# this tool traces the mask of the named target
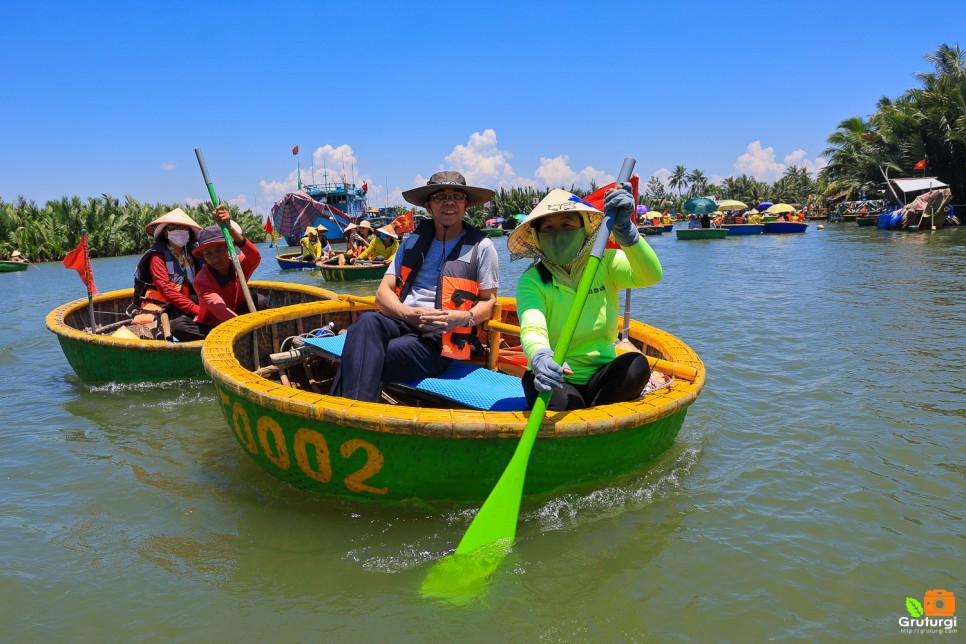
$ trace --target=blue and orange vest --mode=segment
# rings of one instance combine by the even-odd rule
[[[486,239],[486,235],[478,229],[463,222],[465,234],[448,254],[441,268],[437,282],[435,306],[441,310],[469,310],[479,300],[480,286],[478,280],[478,268],[481,242]],[[395,292],[402,302],[409,293],[427,252],[435,236],[435,227],[431,219],[420,223],[411,236],[416,239],[404,245],[400,274],[396,276]],[[475,338],[472,327],[458,327],[442,336],[442,356],[468,361]]]

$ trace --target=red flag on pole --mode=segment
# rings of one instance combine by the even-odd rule
[[[398,236],[406,232],[410,232],[414,230],[414,216],[412,211],[411,211],[399,216],[392,221],[391,225]]]
[[[292,152],[293,155],[297,155],[299,151],[299,146],[297,145],[293,147]]]
[[[78,246],[66,255],[63,261],[63,265],[67,268],[76,270],[85,284],[89,295],[99,295],[98,291],[95,284],[88,254],[87,235],[88,234],[84,233]]]
[[[368,183],[366,182],[361,187],[364,192],[368,192]]]
[[[265,225],[264,224],[263,229],[268,235],[273,235],[274,231],[273,225],[270,217],[267,217]]]
[[[916,163],[914,167],[914,170],[925,170],[926,166],[926,159],[922,159]]]

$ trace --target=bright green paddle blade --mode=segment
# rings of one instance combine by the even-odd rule
[[[484,596],[493,571],[499,566],[512,547],[512,542],[499,540],[469,554],[454,553],[443,558],[435,564],[423,581],[420,589],[422,597],[442,600],[457,605],[466,605]]]

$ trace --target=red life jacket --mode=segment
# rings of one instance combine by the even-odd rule
[[[469,310],[479,300],[480,288],[477,269],[480,255],[480,243],[487,238],[482,231],[463,222],[465,234],[448,254],[438,276],[435,304],[439,310]],[[435,226],[430,219],[421,223],[412,234],[411,238],[399,252],[403,252],[400,274],[396,276],[395,292],[402,302],[409,293],[428,250],[435,236]],[[471,346],[475,337],[472,327],[459,327],[442,335],[442,356],[467,361],[471,355]]]

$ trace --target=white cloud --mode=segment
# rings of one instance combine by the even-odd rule
[[[540,157],[539,168],[535,171],[535,181],[529,182],[539,187],[560,187],[569,188],[573,186],[587,188],[593,183],[598,186],[606,184],[615,180],[614,176],[590,166],[578,171],[574,170],[569,166],[569,156],[563,155],[553,158]]]
[[[161,164],[160,168],[167,171],[171,171],[174,170],[176,166],[174,162],[169,161]]]
[[[797,149],[783,157],[783,163],[777,162],[774,147],[762,148],[761,142],[756,140],[748,145],[744,154],[738,157],[734,165],[739,174],[747,174],[761,181],[774,182],[781,176],[788,167],[794,165],[802,167],[814,178],[820,169],[827,165],[827,160],[820,158],[808,159],[806,150]]]
[[[756,140],[748,145],[744,154],[739,156],[734,165],[739,174],[748,174],[761,181],[772,182],[778,179],[784,171],[786,166],[775,161],[775,152],[773,147],[762,148],[761,142]]]

